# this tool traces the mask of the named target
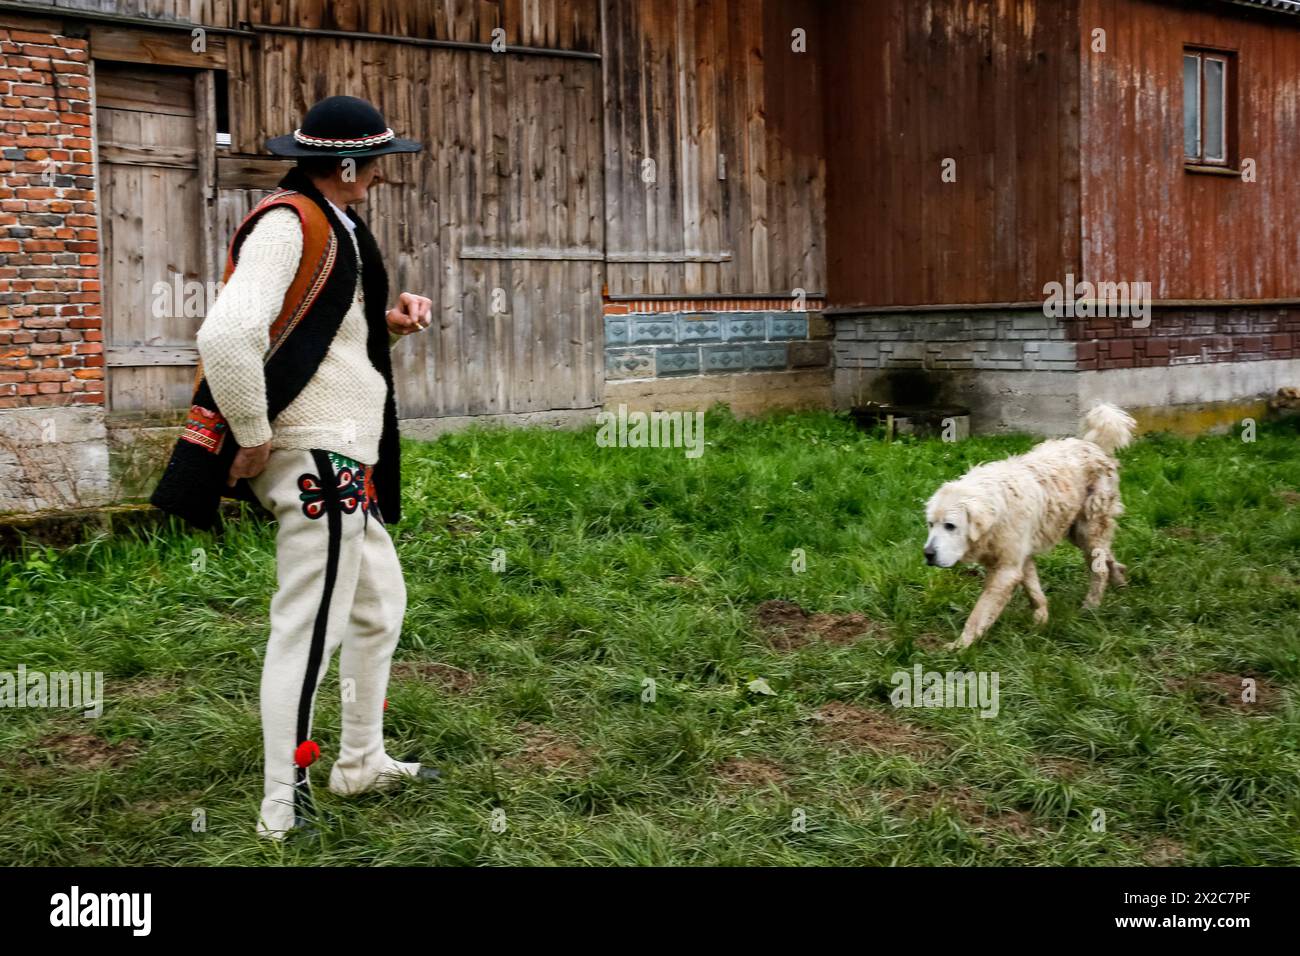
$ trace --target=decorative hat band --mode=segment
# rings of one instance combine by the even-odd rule
[[[382,133],[364,137],[345,139],[332,139],[315,137],[304,133],[300,129],[296,129],[293,134],[294,139],[299,143],[306,146],[332,148],[364,148],[379,145],[394,139],[394,131],[389,127]]]

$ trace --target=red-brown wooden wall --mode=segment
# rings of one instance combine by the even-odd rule
[[[832,0],[823,20],[840,52],[825,56],[827,152],[828,281],[831,304],[895,305],[1035,301],[1045,284],[1079,263],[1079,158],[1077,114],[1079,61],[1078,0],[929,0],[923,3],[912,0]],[[941,163],[947,156],[957,160],[957,182],[941,182]]]
[[[1081,0],[1080,27],[1083,36],[1081,101],[1083,272],[1091,280],[1151,281],[1153,298],[1207,300],[1288,298],[1300,295],[1300,231],[1294,226],[1300,206],[1300,177],[1295,172],[1300,153],[1300,17],[1255,12],[1219,3],[1196,5],[1157,0]],[[1182,53],[1185,45],[1217,46],[1237,51],[1239,81],[1237,101],[1241,156],[1257,160],[1258,181],[1185,172],[1182,157]],[[1094,27],[1106,30],[1107,53],[1091,53],[1086,44]]]
[[[1300,297],[1300,232],[1292,224],[1300,203],[1300,178],[1293,173],[1300,150],[1300,19],[1209,0],[930,0],[832,1],[823,20],[850,54],[826,57],[828,283],[831,304],[875,306],[1039,301],[1044,284],[1071,274],[1094,281],[1150,281],[1156,300],[1225,301]],[[1185,45],[1223,47],[1237,52],[1239,156],[1256,160],[1259,181],[1187,172],[1182,161],[1182,52]],[[945,156],[957,159],[957,183],[941,182],[940,165]],[[1106,32],[1106,52],[1092,51],[1093,29]]]

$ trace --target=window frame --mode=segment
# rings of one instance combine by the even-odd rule
[[[1183,163],[1188,172],[1206,172],[1236,175],[1237,157],[1237,82],[1239,67],[1236,50],[1199,44],[1185,44],[1182,51],[1183,113]],[[1221,134],[1223,153],[1221,159],[1207,156],[1206,126],[1207,58],[1223,65],[1220,102],[1222,127]],[[1186,65],[1188,58],[1195,58],[1197,65],[1197,155],[1188,155],[1186,148],[1186,110],[1187,88]]]

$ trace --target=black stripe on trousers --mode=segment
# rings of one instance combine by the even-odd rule
[[[324,653],[330,606],[338,572],[341,541],[341,510],[338,497],[338,481],[327,452],[313,449],[311,453],[316,466],[322,490],[328,528],[328,547],[322,595],[314,623],[309,654],[299,701],[297,720],[297,746],[310,738],[311,711],[321,663]],[[296,819],[313,812],[313,804],[308,783],[308,768],[295,766],[294,810]]]

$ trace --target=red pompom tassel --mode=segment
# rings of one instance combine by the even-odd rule
[[[388,699],[385,698],[383,704],[383,710],[387,711],[388,707]]]
[[[294,755],[294,761],[297,766],[301,768],[307,768],[320,757],[320,748],[313,740],[307,740],[300,744],[296,749]]]

